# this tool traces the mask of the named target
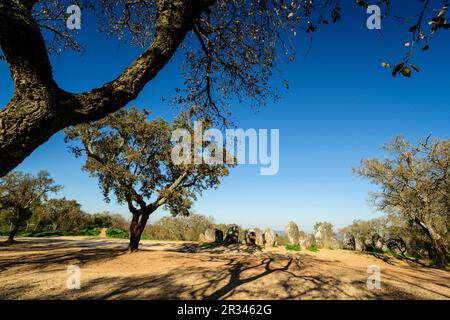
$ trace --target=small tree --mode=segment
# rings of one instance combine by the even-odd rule
[[[50,177],[48,172],[40,171],[36,176],[26,173],[15,172],[7,175],[0,180],[0,208],[8,212],[10,222],[12,225],[12,229],[9,235],[8,242],[13,242],[16,234],[20,229],[32,215],[32,210],[46,200],[49,193],[59,191],[61,186],[54,184],[54,180]]]
[[[193,214],[188,217],[182,216],[177,216],[173,217],[169,216],[163,217],[147,228],[146,233],[153,239],[164,240],[199,241],[199,235],[205,232],[207,228],[212,228],[214,221],[212,217],[209,217],[198,214]]]
[[[353,170],[359,175],[368,178],[373,182],[381,187],[381,191],[373,194],[374,199],[378,209],[401,217],[407,221],[414,222],[432,242],[436,257],[440,264],[445,264],[448,258],[446,245],[443,239],[444,233],[447,233],[450,220],[450,140],[436,140],[429,136],[416,146],[412,145],[402,137],[397,137],[389,144],[385,145],[384,149],[390,153],[391,159],[380,160],[376,159],[363,160],[360,167]]]
[[[69,200],[65,198],[60,199],[51,199],[45,203],[44,208],[48,215],[51,225],[52,223],[53,230],[57,230],[74,231],[82,229],[88,226],[91,219],[88,214],[81,210],[81,205],[75,200]]]
[[[117,213],[113,213],[106,211],[105,212],[101,212],[93,214],[92,217],[92,225],[96,227],[107,228],[112,228],[125,230],[128,228],[129,222],[121,215]]]
[[[183,117],[171,124],[161,119],[147,122],[148,111],[139,112],[135,107],[128,110],[121,110],[95,123],[82,125],[66,130],[67,140],[80,140],[82,147],[72,146],[71,150],[76,156],[86,154],[87,158],[83,169],[98,179],[106,201],[110,201],[109,194],[113,193],[119,203],[126,203],[132,215],[132,219],[130,227],[130,238],[129,251],[137,250],[141,236],[150,215],[160,207],[170,210],[173,215],[189,215],[192,204],[199,193],[206,189],[219,186],[221,177],[228,175],[227,165],[221,164],[214,165],[204,164],[182,164],[176,165],[172,162],[171,155],[174,145],[171,139],[172,131],[179,128],[190,130],[187,119]]]

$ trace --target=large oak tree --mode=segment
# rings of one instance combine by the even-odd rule
[[[192,142],[191,135],[195,134],[189,123],[188,118],[181,117],[173,123],[160,119],[147,121],[148,112],[131,108],[121,110],[91,124],[82,124],[72,128],[66,129],[67,140],[72,141],[71,150],[77,156],[86,155],[86,162],[82,169],[99,180],[99,185],[107,202],[112,193],[118,202],[127,204],[132,217],[130,228],[130,236],[129,251],[137,251],[140,239],[150,215],[161,207],[168,209],[174,215],[189,215],[193,202],[201,191],[219,186],[221,178],[227,175],[229,165],[224,162],[226,156],[223,145],[209,141],[204,141],[201,146],[211,151],[221,150],[222,160],[215,163],[194,163],[195,146],[182,141],[172,140],[172,132],[177,129],[185,130]],[[177,164],[173,160],[174,145],[183,146],[176,155],[188,160]]]
[[[97,88],[81,93],[71,93],[60,87],[54,78],[49,54],[68,48],[78,50],[83,47],[77,42],[74,33],[66,28],[66,9],[74,1],[54,0],[0,0],[0,57],[6,58],[14,85],[14,93],[8,104],[0,110],[0,177],[11,171],[38,147],[58,131],[69,126],[98,120],[123,107],[133,100],[170,60],[177,51],[184,50],[186,58],[182,68],[185,79],[185,88],[178,88],[179,95],[173,101],[188,108],[193,105],[202,106],[196,110],[222,120],[228,119],[227,102],[234,99],[241,101],[249,99],[257,106],[276,94],[268,81],[279,56],[288,61],[294,58],[294,38],[299,30],[311,34],[319,25],[339,21],[341,17],[341,8],[338,0],[317,1],[305,0],[110,0],[95,1],[86,0],[79,3],[83,10],[91,9],[96,13],[102,31],[118,34],[120,38],[144,46],[144,50],[117,78]],[[426,48],[433,32],[450,27],[446,19],[448,0],[434,1],[417,1],[419,14],[406,21],[411,25],[408,54],[401,63],[392,64],[393,74],[401,73],[408,77],[411,73],[408,63],[413,49],[422,41]],[[377,0],[378,5],[385,5],[384,12],[389,12],[390,0]],[[357,4],[365,9],[368,5],[367,1],[357,0]]]
[[[380,186],[381,190],[372,194],[379,210],[401,217],[404,221],[416,224],[431,241],[436,257],[441,264],[445,264],[448,260],[447,248],[449,244],[444,242],[444,235],[448,232],[450,224],[450,140],[440,140],[429,137],[416,145],[412,144],[401,137],[397,137],[383,148],[392,156],[385,159],[371,159],[363,160],[360,167],[353,169],[357,174],[367,178],[372,182]]]

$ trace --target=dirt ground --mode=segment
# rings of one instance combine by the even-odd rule
[[[243,247],[228,248],[206,244],[160,241],[141,241],[141,252],[130,254],[123,252],[127,245],[126,240],[74,237],[55,238],[19,238],[15,245],[0,247],[0,299],[450,299],[450,271],[424,266],[418,263],[391,258],[378,258],[368,254],[338,250],[323,249],[316,253],[303,250],[299,252],[288,252],[283,248],[261,251]],[[68,265],[79,265],[81,272],[81,288],[77,290],[67,290]],[[381,274],[381,289],[367,289],[368,266],[379,266]]]

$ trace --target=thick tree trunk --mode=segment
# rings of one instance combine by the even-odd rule
[[[139,243],[143,232],[146,226],[149,216],[151,212],[146,212],[142,214],[141,213],[137,213],[133,214],[133,218],[130,227],[130,240],[128,248],[128,252],[132,253],[133,252],[138,251],[139,247]]]
[[[15,235],[16,235],[19,229],[19,228],[16,224],[9,234],[9,236],[7,242],[10,243],[14,242]]]
[[[448,257],[445,245],[442,241],[441,237],[430,224],[425,223],[425,222],[418,219],[416,221],[422,229],[424,232],[430,239],[432,243],[434,253],[436,258],[439,265],[446,265],[448,261]]]
[[[437,260],[440,265],[444,266],[447,264],[448,260],[446,249],[444,244],[440,238],[441,237],[432,236],[433,245],[436,255]]]
[[[130,226],[130,239],[128,249],[129,252],[134,252],[138,250],[139,248],[139,244],[143,230],[139,230],[139,223],[133,218],[132,222]]]

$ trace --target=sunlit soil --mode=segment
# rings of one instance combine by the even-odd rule
[[[125,252],[126,240],[73,237],[50,238],[19,238],[16,244],[0,247],[0,299],[7,299],[450,299],[450,271],[424,266],[416,262],[404,261],[394,258],[380,259],[368,254],[339,250],[322,249],[318,252],[309,252],[303,248],[298,252],[277,248],[261,251],[241,246],[229,248],[205,244],[163,241],[141,241],[141,251],[131,254]],[[67,289],[68,265],[78,265],[81,271],[81,289]],[[380,289],[367,287],[367,279],[374,274],[367,272],[370,266],[380,267]]]

